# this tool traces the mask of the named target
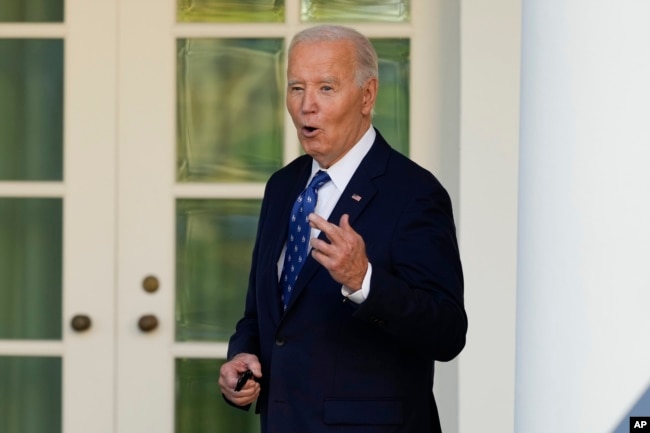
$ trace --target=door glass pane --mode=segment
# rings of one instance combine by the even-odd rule
[[[176,359],[176,366],[175,433],[255,433],[260,431],[259,422],[259,416],[255,414],[253,410],[245,411],[229,406],[223,399],[218,383],[219,373],[220,368],[224,361],[212,359]]]
[[[373,123],[392,146],[403,154],[408,155],[409,149],[409,96],[410,56],[410,44],[408,39],[371,39],[379,58],[379,78],[380,84],[375,109],[375,115],[373,119]]]
[[[62,429],[62,365],[61,358],[55,357],[0,357],[0,432],[7,433],[22,433],[35,432],[60,433]]]
[[[64,0],[2,0],[0,3],[0,22],[62,22],[64,13]]]
[[[0,39],[0,111],[0,180],[61,180],[63,171],[63,41],[59,39]]]
[[[179,182],[212,181],[232,182],[247,181],[264,181],[282,165],[283,125],[284,106],[283,41],[279,39],[180,39],[178,43],[178,62],[177,71],[178,95],[177,177]]]
[[[227,341],[243,311],[251,260],[251,254],[255,238],[260,204],[260,200],[228,200],[177,200],[176,291],[176,341]]]
[[[410,18],[410,0],[359,0],[355,1],[345,0],[301,0],[301,18],[303,22],[350,22],[354,21],[361,22],[409,22]]]
[[[284,22],[284,0],[177,0],[177,22]]]
[[[0,339],[39,339],[56,340],[61,339],[62,307],[62,199],[14,198],[0,198]]]

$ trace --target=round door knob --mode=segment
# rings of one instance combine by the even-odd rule
[[[89,316],[81,314],[78,314],[73,317],[71,321],[71,326],[74,331],[80,332],[88,330],[91,326],[92,322]]]
[[[142,286],[145,291],[149,293],[153,293],[157,291],[159,289],[160,285],[158,278],[154,277],[156,276],[149,276],[145,277],[142,282]]]
[[[153,315],[143,315],[138,322],[138,326],[141,331],[146,332],[150,332],[156,329],[159,323],[157,318]]]

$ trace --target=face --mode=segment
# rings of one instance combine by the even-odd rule
[[[348,41],[324,41],[322,42],[303,42],[294,46],[289,56],[287,76],[288,86],[286,100],[287,107],[297,131],[299,140],[305,152],[314,158],[322,168],[328,168],[346,154],[370,127],[372,109],[374,105],[377,91],[377,79],[369,79],[360,89],[355,80],[355,54],[352,43]]]

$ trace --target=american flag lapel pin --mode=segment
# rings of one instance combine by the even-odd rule
[[[356,201],[359,202],[362,198],[361,196],[357,194],[353,194],[351,198]]]

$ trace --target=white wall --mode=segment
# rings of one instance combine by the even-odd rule
[[[461,4],[461,32],[460,181],[459,234],[465,277],[465,298],[469,321],[468,343],[459,360],[459,432],[464,433],[487,432],[504,433],[513,432],[514,421],[516,259],[520,44],[521,0],[463,0]]]
[[[461,2],[461,54],[459,230],[466,280],[466,302],[470,323],[467,346],[459,360],[459,432],[556,432],[627,433],[629,416],[650,416],[650,347],[648,342],[650,293],[650,156],[650,2],[630,0],[592,2],[584,0],[466,0]],[[521,111],[519,105],[520,65],[522,70]]]

